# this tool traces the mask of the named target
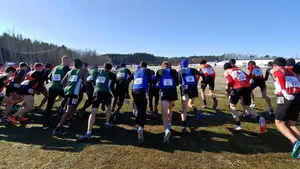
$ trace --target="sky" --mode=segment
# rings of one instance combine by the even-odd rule
[[[75,49],[95,49],[99,53],[126,53],[145,52],[160,56],[172,57],[179,56],[204,55],[220,55],[224,53],[255,54],[261,56],[268,54],[278,56],[300,56],[300,0],[295,0],[0,0],[1,8],[0,13],[0,32],[14,29],[17,32],[22,33],[25,37],[64,46]]]

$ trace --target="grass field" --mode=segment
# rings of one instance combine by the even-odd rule
[[[194,115],[191,112],[188,117],[188,133],[184,135],[180,133],[180,118],[179,114],[181,107],[180,101],[175,102],[173,125],[174,132],[170,146],[166,147],[162,145],[163,135],[163,129],[162,122],[160,117],[148,117],[145,128],[145,144],[140,147],[136,146],[136,135],[133,129],[135,120],[130,113],[131,109],[130,105],[125,105],[122,110],[124,112],[121,117],[121,124],[110,129],[104,129],[104,116],[103,111],[98,115],[94,129],[94,137],[90,143],[77,143],[76,139],[86,131],[87,121],[88,115],[84,116],[83,121],[79,122],[73,127],[66,130],[69,132],[66,137],[61,139],[57,138],[52,138],[52,130],[42,131],[42,116],[38,113],[32,113],[27,115],[31,121],[20,126],[8,126],[0,125],[0,168],[24,168],[28,169],[35,168],[243,168],[247,168],[251,169],[256,168],[292,168],[290,169],[300,168],[300,160],[295,160],[290,157],[292,146],[276,129],[274,122],[268,120],[268,131],[262,134],[258,134],[258,123],[251,119],[242,119],[243,130],[236,133],[233,129],[235,123],[228,108],[228,100],[225,96],[224,87],[226,83],[221,68],[217,68],[216,91],[219,101],[219,106],[217,110],[206,109],[202,110],[207,115],[205,120],[197,121]],[[267,117],[267,107],[258,90],[256,90],[256,110]],[[272,82],[268,82],[269,95],[275,103]],[[202,104],[200,97],[195,104],[200,108]],[[39,95],[36,99],[36,106],[41,99]],[[211,108],[212,101],[209,97],[208,103]]]

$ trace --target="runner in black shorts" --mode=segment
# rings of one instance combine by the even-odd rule
[[[155,82],[155,73],[152,69],[151,71],[152,78],[153,82],[153,85],[149,87],[149,104],[150,112],[154,115],[158,115],[158,110],[159,96],[160,98],[159,93],[159,83],[157,82]],[[154,108],[153,105],[153,99],[154,101]]]
[[[203,108],[207,108],[207,104],[206,99],[205,90],[208,84],[209,88],[209,94],[212,98],[214,102],[214,103],[212,107],[214,110],[215,108],[216,110],[218,101],[217,103],[216,95],[214,94],[215,80],[216,74],[214,70],[211,65],[207,64],[207,61],[205,60],[200,60],[200,66],[199,71],[200,71],[202,75],[201,88],[201,96],[203,100],[204,104],[202,107]],[[199,75],[198,77],[200,77]]]
[[[167,144],[169,143],[171,134],[172,111],[172,107],[174,103],[174,101],[178,100],[177,91],[177,86],[179,85],[178,76],[176,70],[170,68],[169,62],[165,61],[162,64],[162,68],[157,71],[155,80],[155,84],[159,82],[160,92],[161,101],[161,105],[162,119],[165,132],[164,139],[164,143]]]

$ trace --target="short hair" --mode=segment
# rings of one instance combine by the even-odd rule
[[[296,63],[295,59],[291,58],[290,58],[286,60],[286,66],[292,66],[296,65]]]
[[[111,65],[113,64],[111,64],[107,62],[107,63],[104,64],[104,69],[107,70],[111,70],[113,66]]]
[[[286,66],[287,61],[285,61],[287,60],[281,57],[277,57],[279,58],[274,59],[273,63],[279,66]]]
[[[145,61],[141,61],[140,63],[140,67],[143,68],[147,68],[147,63]]]
[[[268,67],[273,67],[273,61],[269,61],[271,62],[268,62]]]
[[[208,62],[206,60],[202,59],[200,61],[200,65],[206,64]]]
[[[248,62],[248,65],[251,65],[256,66],[256,62],[252,60]]]
[[[14,67],[10,66],[5,69],[5,73],[14,72],[16,72],[16,69]]]
[[[44,65],[41,63],[35,63],[34,65],[34,69],[39,68],[37,67],[42,67]]]
[[[236,64],[236,60],[235,59],[231,59],[230,58],[229,63],[235,65]]]
[[[164,61],[161,66],[164,68],[170,68],[170,65],[168,61]]]
[[[83,64],[86,68],[87,67],[89,66],[87,62],[83,62]]]
[[[64,55],[61,59],[62,63],[65,59],[70,59],[70,57],[66,55]]]
[[[127,66],[125,65],[127,64],[123,63],[119,66],[123,68]]]
[[[226,62],[223,66],[224,70],[231,69],[232,67],[232,63],[227,62],[227,64]]]
[[[28,64],[25,62],[21,62],[19,65],[20,69],[22,67],[28,67]]]
[[[82,65],[83,65],[81,60],[80,59],[75,59],[74,62],[75,69],[76,68],[78,69],[82,67]]]

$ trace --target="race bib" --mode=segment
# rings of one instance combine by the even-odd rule
[[[28,93],[33,94],[34,92],[34,90],[30,88],[28,91]]]
[[[191,83],[195,82],[195,80],[194,76],[186,76],[185,78],[186,82]]]
[[[88,76],[87,79],[87,81],[92,81],[93,79],[93,77],[92,76]]]
[[[210,74],[208,75],[214,74],[214,70],[213,72],[212,68],[204,68],[203,70],[203,74],[204,73]]]
[[[15,83],[14,86],[14,88],[20,88],[22,86],[19,84]]]
[[[164,79],[163,82],[164,86],[172,86],[173,84],[173,80],[171,79]]]
[[[300,84],[298,79],[294,76],[285,76],[286,84],[285,83],[287,89],[288,88],[294,88],[295,87],[300,88]]]
[[[76,104],[75,105],[78,103],[78,99],[72,99],[72,104]]]
[[[61,75],[59,74],[53,74],[52,79],[52,81],[61,81]]]
[[[135,80],[134,78],[134,83],[135,85],[139,85],[142,84],[142,80],[144,79],[140,78],[136,78]]]
[[[238,81],[246,81],[246,76],[243,72],[239,74],[237,76]]]
[[[78,78],[78,75],[70,75],[69,81],[72,82],[76,82]]]
[[[29,84],[29,80],[26,80],[22,82],[21,85],[24,85],[22,86],[27,85]]]
[[[105,83],[106,77],[100,76],[98,76],[96,82],[97,83]]]
[[[256,76],[263,76],[262,71],[260,68],[257,68],[253,69],[252,75],[253,74]]]
[[[124,78],[125,77],[125,73],[123,73],[119,72],[118,74],[117,72],[117,78]]]
[[[277,97],[277,104],[284,104],[284,97]]]

